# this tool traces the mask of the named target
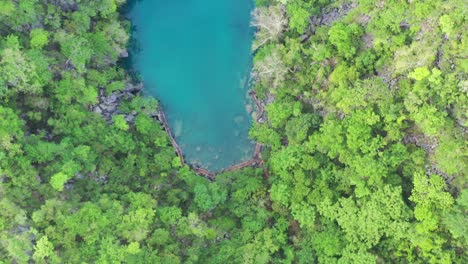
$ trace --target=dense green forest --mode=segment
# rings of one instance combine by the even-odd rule
[[[130,39],[131,25],[122,14],[128,3],[124,0],[0,0],[0,263],[383,263],[468,263],[467,186],[468,67],[467,4],[464,0],[439,1],[367,0],[258,0],[251,24],[257,27],[253,76],[257,79],[253,88],[266,105],[267,122],[253,124],[250,136],[264,145],[264,168],[250,168],[218,175],[213,182],[198,176],[186,166],[182,167],[164,131],[154,118],[159,102],[142,95],[122,63]]]

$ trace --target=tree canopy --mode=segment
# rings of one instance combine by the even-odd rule
[[[266,116],[251,126],[250,137],[263,145],[262,166],[222,173],[211,181],[199,176],[187,166],[182,165],[165,131],[155,119],[158,101],[135,91],[135,76],[122,62],[130,41],[131,23],[123,14],[132,5],[124,0],[86,0],[76,1],[0,0],[0,263],[410,263],[468,263],[468,232],[466,227],[468,204],[466,186],[468,157],[466,133],[468,122],[466,6],[463,0],[435,1],[256,0],[256,8],[252,15],[252,25],[256,27],[252,88],[265,106]]]

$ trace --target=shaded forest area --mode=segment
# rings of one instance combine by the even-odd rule
[[[164,130],[153,118],[157,114],[158,101],[141,96],[120,61],[126,54],[131,24],[120,13],[126,0],[0,0],[0,263],[393,263],[467,263],[467,212],[468,208],[467,175],[468,51],[466,2],[462,0],[438,1],[361,0],[357,1],[301,0],[258,0],[252,23],[257,28],[254,64],[255,92],[266,104],[267,121],[253,125],[249,135],[263,145],[264,168],[248,168],[218,175],[213,182],[198,176],[186,166],[182,166]]]

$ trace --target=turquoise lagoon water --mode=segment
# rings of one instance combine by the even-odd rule
[[[132,54],[133,66],[139,73],[145,85],[145,92],[157,98],[162,105],[176,140],[181,147],[188,162],[214,171],[218,171],[231,165],[250,158],[253,152],[253,144],[248,137],[248,131],[251,124],[250,109],[252,104],[247,96],[251,66],[251,46],[253,38],[253,29],[249,27],[250,15],[254,5],[252,0],[145,0],[137,1],[129,13],[134,27],[134,36],[139,50]]]

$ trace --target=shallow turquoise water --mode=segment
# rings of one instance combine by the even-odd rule
[[[254,31],[249,27],[250,13],[253,8],[253,0],[138,0],[129,15],[135,28],[134,34],[139,50],[133,54],[133,66],[140,74],[145,86],[145,91],[159,100],[163,107],[176,140],[181,147],[188,162],[214,171],[218,171],[231,165],[250,158],[253,151],[253,144],[248,137],[248,132],[251,122],[251,118],[248,112],[251,104],[247,95],[251,64],[251,45]]]

